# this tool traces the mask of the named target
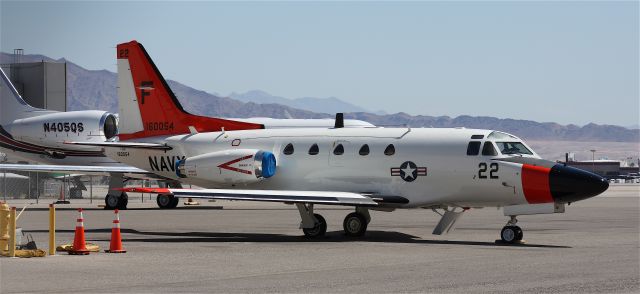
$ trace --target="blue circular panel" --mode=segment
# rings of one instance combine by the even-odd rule
[[[262,175],[264,178],[268,178],[274,175],[276,171],[276,160],[274,154],[270,152],[266,151],[264,151],[262,157]]]

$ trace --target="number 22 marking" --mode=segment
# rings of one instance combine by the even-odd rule
[[[487,163],[483,162],[482,161],[479,165],[478,176],[480,179],[484,179],[488,178],[486,174],[488,168]],[[499,179],[498,175],[493,174],[497,173],[499,169],[499,165],[496,163],[492,163],[488,165],[490,169],[489,172],[489,178],[494,179]]]

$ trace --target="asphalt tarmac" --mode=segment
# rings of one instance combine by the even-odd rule
[[[298,228],[299,216],[294,207],[290,205],[237,202],[202,202],[200,206],[165,210],[156,209],[152,203],[130,203],[130,209],[120,213],[126,254],[95,253],[88,256],[71,256],[64,254],[42,258],[0,258],[0,293],[45,292],[49,293],[88,292],[244,292],[366,293],[399,292],[466,293],[474,292],[581,293],[640,292],[639,221],[640,185],[615,185],[603,195],[568,206],[565,214],[526,216],[519,217],[519,224],[524,230],[525,245],[515,246],[496,244],[500,230],[507,220],[501,210],[486,208],[467,212],[452,233],[444,236],[430,235],[439,218],[432,211],[422,209],[387,212],[373,212],[367,235],[360,238],[348,238],[342,234],[342,222],[349,209],[328,207],[316,209],[329,221],[327,237],[316,240],[306,240]],[[104,248],[108,247],[114,212],[98,209],[95,204],[60,206],[57,212],[57,244],[72,241],[77,213],[70,207],[85,206],[86,239]],[[17,224],[34,237],[39,247],[47,249],[48,214],[44,204],[27,209]]]

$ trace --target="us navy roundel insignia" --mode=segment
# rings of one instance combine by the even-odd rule
[[[427,176],[427,167],[418,167],[414,162],[410,161],[406,161],[400,165],[400,167],[391,168],[390,173],[391,171],[391,176],[400,176],[403,180],[407,182],[411,182],[415,180],[420,176]]]

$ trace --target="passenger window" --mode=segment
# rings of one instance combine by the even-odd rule
[[[497,152],[495,148],[491,142],[487,141],[486,143],[485,141],[482,151],[482,155],[485,156],[494,156],[498,155]]]
[[[393,144],[389,144],[384,151],[384,154],[388,156],[394,155],[395,153],[395,148]]]
[[[333,153],[335,155],[343,155],[344,153],[344,148],[342,144],[339,144],[334,148]]]
[[[292,144],[290,143],[284,148],[283,153],[286,155],[290,155],[294,153],[294,148]]]
[[[471,141],[473,142],[469,142],[467,150],[467,155],[472,156],[478,155],[480,150],[481,142],[477,141]]]
[[[359,153],[360,155],[365,156],[369,154],[370,150],[368,145],[366,144],[365,144],[360,148]]]
[[[319,152],[319,148],[317,144],[313,144],[310,148],[308,152],[309,155],[317,155]]]

